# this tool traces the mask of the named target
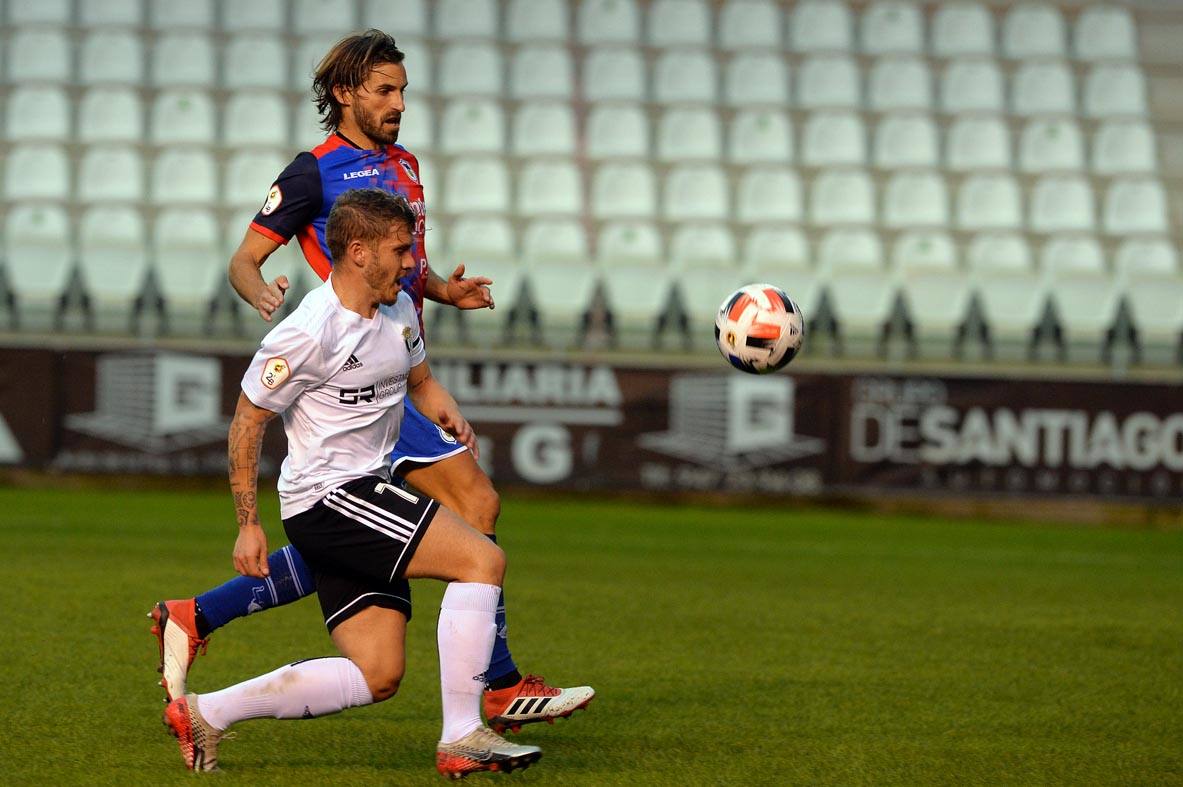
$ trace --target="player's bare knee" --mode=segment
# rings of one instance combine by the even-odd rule
[[[501,585],[504,578],[506,567],[506,560],[504,552],[497,545],[490,541],[482,543],[475,543],[466,556],[463,565],[457,573],[457,581]]]
[[[393,664],[374,664],[361,668],[369,689],[375,702],[381,702],[392,697],[398,692],[404,671]]]
[[[471,489],[466,491],[461,504],[463,510],[459,512],[463,519],[485,535],[495,534],[495,526],[500,513],[500,496],[486,478],[484,484],[475,484]]]

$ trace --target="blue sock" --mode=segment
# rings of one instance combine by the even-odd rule
[[[266,579],[243,576],[239,576],[196,597],[197,605],[205,619],[211,632],[240,617],[256,612],[296,601],[315,592],[314,580],[310,570],[298,552],[292,546],[288,545],[272,553],[268,558],[270,574]]]
[[[495,620],[497,631],[489,666],[486,675],[486,683],[491,684],[497,683],[498,679],[517,674],[517,668],[508,647],[507,631],[504,592],[499,597]],[[496,535],[488,535],[489,539],[496,543]]]

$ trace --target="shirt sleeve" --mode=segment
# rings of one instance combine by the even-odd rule
[[[321,210],[323,199],[322,183],[317,159],[309,152],[302,152],[285,168],[271,187],[264,204],[251,223],[250,228],[284,245],[301,229],[313,221]]]
[[[323,354],[319,343],[302,329],[282,323],[265,336],[242,380],[241,387],[248,399],[257,406],[278,413],[285,411],[301,393],[325,381]]]
[[[403,311],[402,317],[408,324],[410,333],[406,340],[409,357],[409,362],[411,367],[417,366],[426,360],[426,354],[425,343],[423,339],[419,319],[413,304],[408,294],[403,292],[399,294],[399,306]]]

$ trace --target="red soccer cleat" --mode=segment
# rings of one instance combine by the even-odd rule
[[[541,722],[553,723],[554,719],[568,717],[577,710],[586,708],[596,694],[591,687],[558,688],[547,685],[542,677],[528,674],[516,685],[497,690],[487,690],[484,694],[483,707],[488,724],[499,733],[509,729],[516,733],[523,725]]]
[[[184,600],[159,601],[147,616],[154,620],[152,631],[158,641],[160,660],[157,670],[162,676],[159,682],[166,692],[166,703],[183,698],[186,692],[187,673],[197,655],[206,651],[209,639],[197,637],[195,619],[195,600],[191,598]]]

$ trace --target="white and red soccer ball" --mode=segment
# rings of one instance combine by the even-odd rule
[[[800,308],[783,290],[771,284],[759,283],[744,286],[727,297],[716,314],[715,335],[720,352],[736,368],[747,373],[762,374],[773,372],[784,367],[795,357],[803,342],[805,326]]]

